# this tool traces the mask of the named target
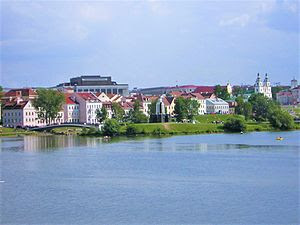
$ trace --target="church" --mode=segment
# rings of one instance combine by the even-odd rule
[[[261,80],[260,75],[258,72],[256,81],[254,85],[254,89],[255,93],[261,93],[265,96],[269,98],[272,98],[272,94],[270,81],[267,74],[265,74],[265,78],[264,81]]]

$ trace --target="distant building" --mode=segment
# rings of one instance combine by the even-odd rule
[[[88,75],[87,75],[83,76],[71,78],[69,83],[63,83],[56,86],[56,90],[57,89],[64,92],[71,92],[70,88],[71,89],[75,92],[81,93],[85,93],[92,92],[92,93],[103,92],[106,94],[118,94],[124,96],[128,96],[129,94],[128,88],[128,84],[119,84],[114,81],[112,81],[111,76]]]
[[[297,87],[298,87],[298,82],[294,77],[291,81],[291,89],[293,89]]]
[[[256,93],[260,93],[264,95],[265,97],[272,98],[272,96],[271,85],[267,74],[266,73],[265,78],[263,82],[262,81],[259,74],[258,72],[257,77],[254,87],[254,92]]]
[[[225,101],[222,99],[219,98],[215,99],[206,99],[206,110],[207,114],[229,114],[229,104]]]

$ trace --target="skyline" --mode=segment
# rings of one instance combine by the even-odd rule
[[[257,72],[263,75],[268,73],[272,83],[288,84],[293,77],[299,78],[299,3],[295,1],[285,1],[233,2],[164,2],[154,1],[132,2],[29,2],[15,2],[1,1],[1,83],[4,87],[53,86],[67,81],[72,77],[91,74],[110,75],[117,83],[129,83],[130,89],[137,87],[170,86],[191,84],[200,85],[224,84],[228,81],[232,84],[254,84]]]

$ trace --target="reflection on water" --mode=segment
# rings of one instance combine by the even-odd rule
[[[295,132],[277,133],[262,132],[242,135],[228,134],[175,136],[171,137],[117,138],[107,141],[101,138],[70,136],[29,136],[13,138],[0,138],[1,179],[0,185],[1,195],[1,223],[6,224],[200,224],[299,224],[299,131]],[[284,136],[284,141],[276,142],[276,136]]]
[[[240,143],[234,143],[230,144],[224,143],[228,139],[226,135],[220,136],[221,135],[215,136],[215,141],[213,135],[206,135],[204,140],[199,138],[196,136],[185,136],[163,137],[118,137],[107,140],[101,137],[64,136],[54,135],[47,136],[28,136],[13,138],[0,138],[0,143],[2,147],[2,150],[19,151],[31,152],[40,151],[50,151],[60,149],[80,147],[97,148],[100,150],[111,150],[134,151],[193,151],[204,152],[214,150],[214,151],[233,150],[240,150],[252,148],[264,151],[280,149],[283,147],[282,142],[278,145],[279,142],[275,142],[271,137],[268,142],[259,145],[258,141],[249,139],[245,136],[239,136],[239,139],[233,139],[235,142],[239,140]],[[284,149],[296,149],[300,147],[294,140],[292,143],[284,143]],[[181,139],[185,141],[177,141]]]

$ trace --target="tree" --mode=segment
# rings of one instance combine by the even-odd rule
[[[0,88],[0,100],[1,102],[1,98],[3,97],[3,89],[1,85]]]
[[[141,111],[140,110],[140,101],[138,100],[137,99],[134,103],[133,107],[133,111],[131,113],[130,111],[131,117],[131,121],[134,123],[144,123],[148,122],[148,117]]]
[[[187,111],[185,101],[186,100],[182,97],[178,97],[177,99],[176,97],[174,111],[176,119],[178,122],[182,122],[183,120],[187,118]]]
[[[237,105],[235,109],[235,113],[239,115],[242,115],[243,113],[244,99],[240,96],[238,97],[237,97],[235,101],[237,102]]]
[[[194,120],[195,116],[198,115],[198,110],[200,106],[200,105],[197,100],[192,99],[188,98],[189,99],[185,99],[185,101],[187,112],[187,119],[191,120],[190,121]]]
[[[281,91],[285,89],[284,88],[279,86],[276,86],[271,88],[272,94],[272,95],[273,100],[276,100],[277,99],[276,94]]]
[[[244,115],[246,120],[249,120],[252,115],[252,106],[250,102],[245,102],[243,105],[243,112],[242,114]]]
[[[215,88],[214,92],[217,97],[222,98],[220,97],[222,94],[222,87],[220,85],[216,85]]]
[[[244,94],[244,90],[239,86],[235,86],[233,89],[233,96],[237,96],[235,97],[242,96]]]
[[[175,100],[175,106],[174,111],[176,119],[178,122],[182,122],[185,119],[192,121],[197,114],[198,116],[198,110],[200,105],[199,105],[198,101],[190,98],[186,98],[180,97]]]
[[[39,89],[41,90],[37,90],[38,97],[33,101],[33,105],[36,109],[38,112],[38,117],[39,119],[43,119],[48,124],[57,117],[59,110],[60,112],[65,101],[65,98],[63,94],[55,90],[45,89]]]
[[[253,116],[256,121],[263,121],[267,120],[268,117],[269,107],[270,100],[262,94],[258,93],[260,94],[252,94],[249,99],[248,101],[252,104]]]
[[[236,132],[240,132],[245,130],[246,128],[245,121],[243,119],[239,118],[231,118],[227,120],[224,124],[224,129],[229,131]]]
[[[112,107],[113,117],[119,122],[121,122],[123,119],[125,113],[123,109],[120,105],[119,103],[114,102],[113,104],[112,102]]]
[[[215,86],[215,90],[214,92],[217,97],[222,99],[225,100],[226,100],[230,99],[230,95],[227,90],[227,88],[223,88],[219,85],[217,85]]]
[[[286,111],[279,108],[278,108],[270,112],[268,119],[270,123],[271,123],[274,128],[277,128],[281,130],[288,130],[293,128],[294,126],[294,121],[292,116]]]
[[[96,118],[99,122],[103,122],[107,119],[108,115],[107,109],[106,108],[102,106],[101,110],[97,109],[96,112]]]
[[[103,126],[102,130],[104,135],[111,136],[115,136],[119,134],[120,132],[120,125],[117,120],[113,119],[110,119],[106,120]]]
[[[156,114],[156,108],[157,100],[153,100],[150,105],[149,110],[149,114],[152,115]]]

